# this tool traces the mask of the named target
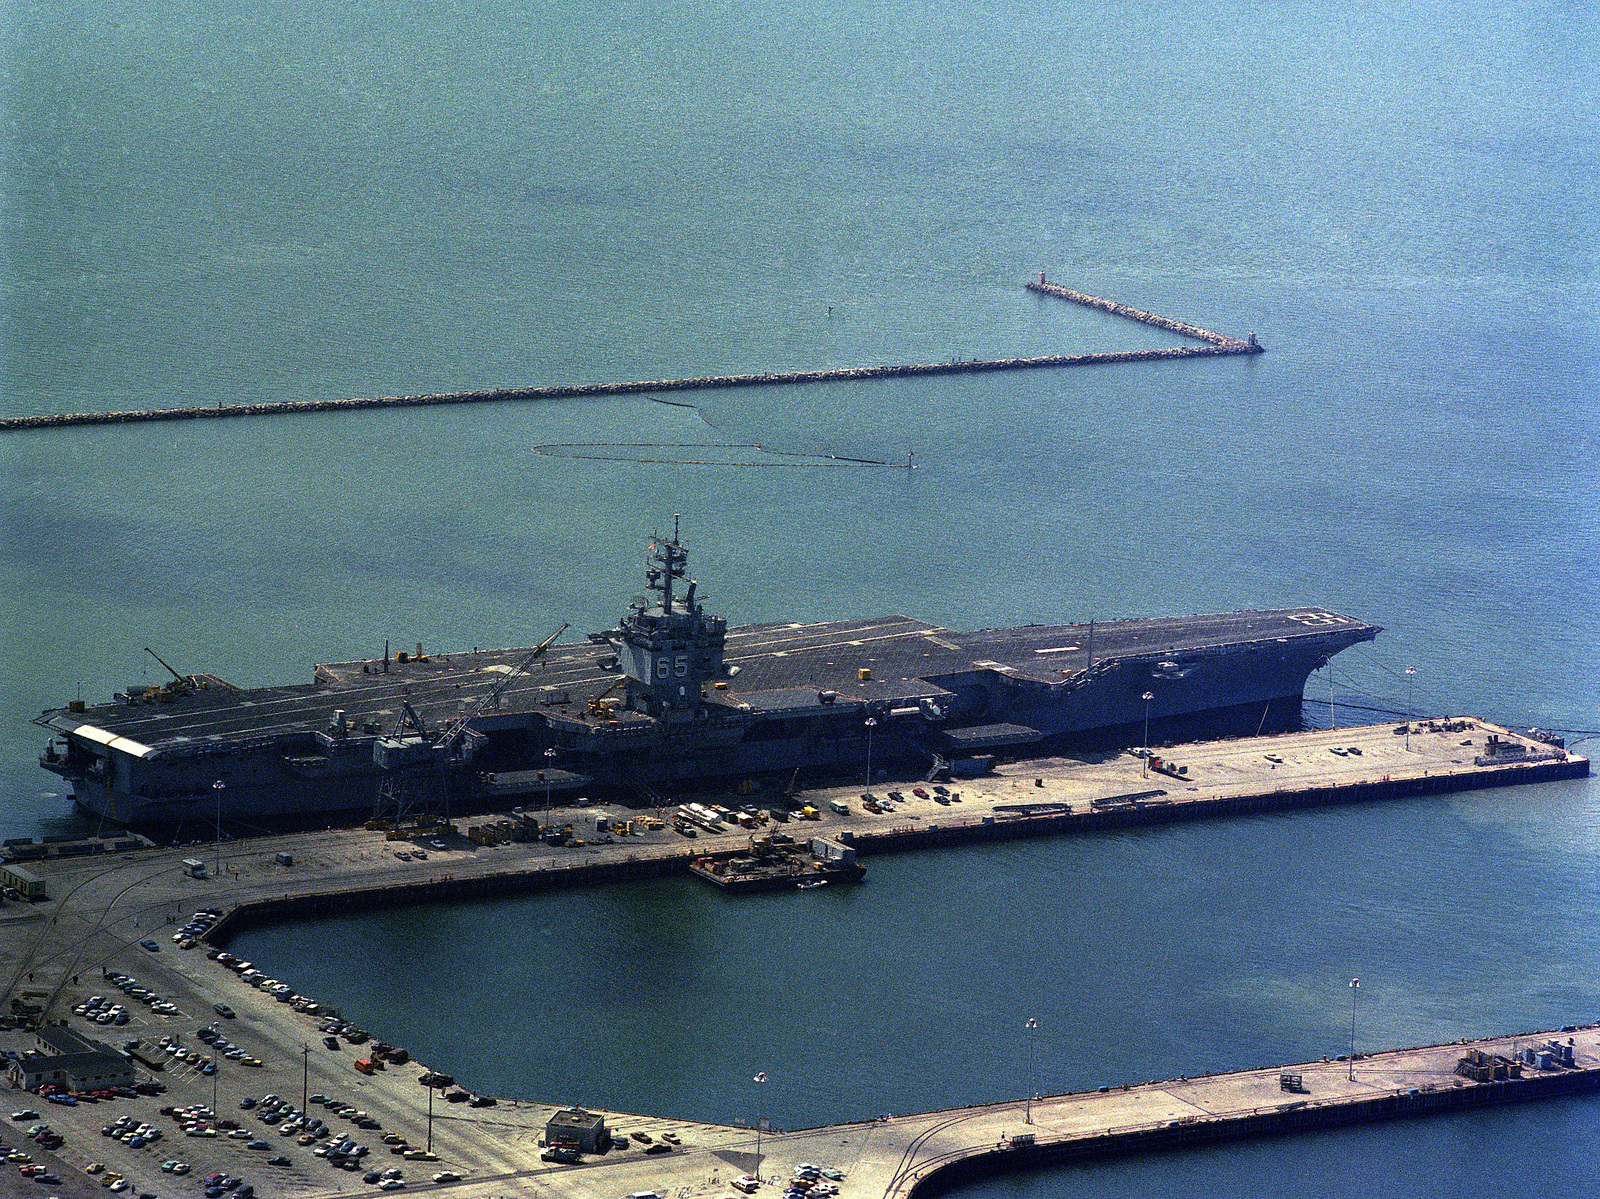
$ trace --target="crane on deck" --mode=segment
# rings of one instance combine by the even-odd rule
[[[434,806],[442,807],[444,820],[448,822],[448,770],[471,759],[473,751],[484,742],[483,736],[470,728],[471,722],[489,708],[497,706],[511,682],[526,672],[570,625],[566,622],[506,670],[471,709],[462,713],[431,736],[425,721],[412,705],[407,694],[401,697],[401,711],[391,735],[379,738],[373,745],[373,760],[383,771],[373,817],[374,822],[392,820],[397,826],[421,806],[428,817],[435,817]]]

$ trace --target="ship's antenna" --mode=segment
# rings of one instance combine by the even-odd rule
[[[685,578],[686,553],[679,543],[681,515],[674,513],[674,537],[669,541],[657,535],[651,547],[653,565],[647,568],[647,585],[662,594],[662,613],[669,616],[673,611],[673,580]]]
[[[679,515],[674,513],[674,536],[672,542],[667,545],[662,560],[665,566],[662,609],[664,614],[671,615],[673,601],[672,586],[677,574],[675,567],[679,533]]]

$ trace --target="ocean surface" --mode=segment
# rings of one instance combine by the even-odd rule
[[[904,613],[959,629],[1319,602],[1386,627],[1310,681],[1307,719],[1384,719],[1409,707],[1588,734],[1600,728],[1596,394],[1600,323],[1595,10],[1553,3],[1122,5],[602,5],[134,4],[99,2],[0,9],[0,414],[199,405],[1138,348],[1174,344],[1174,336],[1024,292],[1040,271],[1062,283],[1265,344],[1259,357],[697,394],[690,409],[627,398],[0,433],[0,834],[82,828],[57,780],[37,767],[39,710],[168,677],[155,658],[248,685],[310,679],[313,664],[405,646],[533,645],[557,626],[609,628],[635,592],[648,536],[680,514],[703,596],[733,623]],[[253,934],[250,956],[486,1091],[717,1120],[753,1119],[752,1073],[767,1070],[764,1112],[786,1128],[1023,1094],[1024,1020],[1037,1017],[1036,1088],[1046,1091],[1319,1057],[1347,1044],[1349,978],[1359,974],[1358,1049],[1600,1019],[1600,781],[877,860],[863,889],[732,901],[677,883],[379,915]],[[1518,1195],[1568,1196],[1597,1188],[1600,1101],[1585,1100],[992,1180],[966,1196],[1441,1194],[1511,1172]],[[579,445],[621,459],[717,459],[728,464],[553,457],[534,448]],[[916,464],[913,471],[773,455],[770,450]]]

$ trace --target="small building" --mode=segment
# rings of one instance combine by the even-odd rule
[[[853,866],[856,862],[856,848],[831,839],[815,836],[811,841],[811,851],[815,856],[831,865],[840,866]]]
[[[53,1083],[70,1091],[91,1091],[132,1084],[136,1078],[134,1067],[124,1056],[105,1044],[91,1040],[64,1026],[46,1025],[36,1031],[36,1040],[41,1056],[26,1056],[10,1065],[7,1076],[14,1086],[33,1091],[44,1085]]]
[[[566,1146],[585,1153],[598,1153],[608,1146],[611,1138],[602,1115],[579,1108],[557,1110],[546,1123],[545,1144],[550,1147]]]
[[[99,1044],[63,1024],[44,1024],[35,1031],[34,1035],[37,1049],[49,1056],[58,1056],[67,1054],[91,1051]]]
[[[27,901],[46,898],[45,881],[24,868],[10,863],[0,865],[0,884],[14,889]]]

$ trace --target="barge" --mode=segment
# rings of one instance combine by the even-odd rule
[[[1034,756],[1077,743],[1130,744],[1146,727],[1171,738],[1298,727],[1305,679],[1340,649],[1375,638],[1380,628],[1318,606],[960,632],[901,615],[817,622],[781,622],[733,627],[706,610],[676,531],[651,543],[645,572],[650,595],[637,597],[617,626],[575,643],[436,654],[421,651],[317,666],[310,683],[242,689],[210,674],[174,675],[165,686],[126,689],[109,703],[48,709],[34,721],[52,733],[39,764],[69,782],[79,808],[124,825],[164,826],[226,818],[324,817],[335,813],[467,809],[525,793],[531,803],[607,787],[659,806],[674,786],[806,769],[833,774],[909,762],[958,774],[980,770],[993,753]]]
[[[722,890],[735,893],[813,888],[831,885],[863,881],[866,867],[857,861],[854,847],[818,836],[805,845],[775,844],[771,838],[756,838],[748,851],[730,855],[702,856],[691,860],[689,868],[692,874]]]

